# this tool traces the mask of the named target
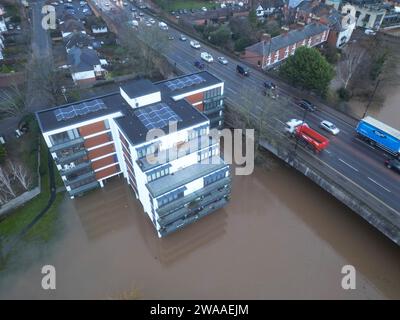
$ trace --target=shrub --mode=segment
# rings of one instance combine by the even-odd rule
[[[241,38],[236,41],[234,47],[235,51],[240,52],[244,51],[244,50],[246,47],[251,45],[252,43],[251,39],[247,38]]]
[[[351,97],[351,93],[350,90],[347,89],[343,87],[339,89],[338,90],[337,92],[340,99],[345,101],[349,101]]]

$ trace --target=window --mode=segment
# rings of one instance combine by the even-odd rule
[[[169,174],[170,172],[170,164],[168,164],[153,170],[146,173],[148,182],[150,182],[160,178]]]
[[[158,143],[151,143],[153,144],[146,145],[142,147],[136,149],[137,153],[139,159],[144,157],[150,154],[152,154],[156,152],[156,148],[157,150],[159,147]]]
[[[213,173],[203,178],[204,184],[204,186],[211,184],[226,177],[226,172],[229,171],[225,168],[221,170]]]
[[[216,87],[218,88],[214,88],[210,90],[204,92],[204,99],[208,99],[222,95],[221,94],[221,87]]]
[[[184,192],[187,188],[183,186],[165,195],[164,195],[157,199],[158,205],[160,207],[161,207],[167,204],[180,198],[184,197]]]
[[[61,143],[76,139],[80,137],[78,130],[75,128],[73,129],[49,136],[52,143],[52,145],[61,144]]]
[[[188,139],[191,140],[196,138],[200,136],[207,135],[208,125],[204,125],[193,129],[188,132]]]

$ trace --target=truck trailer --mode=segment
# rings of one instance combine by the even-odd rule
[[[295,131],[295,135],[300,139],[301,139],[314,149],[315,152],[320,152],[327,148],[329,144],[329,140],[325,137],[309,127],[305,122],[304,124],[297,126]]]
[[[393,128],[385,124],[370,116],[367,116],[359,122],[356,128],[356,131],[360,138],[368,142],[372,145],[374,145],[395,156],[400,158],[400,131]]]

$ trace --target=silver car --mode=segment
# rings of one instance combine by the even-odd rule
[[[322,122],[321,120],[320,127],[323,129],[329,132],[334,135],[336,135],[340,132],[339,128],[338,128],[332,123],[326,120],[323,120]]]
[[[224,65],[227,65],[228,64],[228,60],[224,57],[218,57],[218,62]]]

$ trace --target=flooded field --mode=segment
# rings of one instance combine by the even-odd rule
[[[104,299],[126,296],[142,299],[192,299],[336,298],[352,299],[359,298],[400,298],[400,249],[347,208],[342,205],[303,176],[277,162],[269,172],[257,167],[253,175],[234,177],[231,203],[223,209],[175,234],[163,239],[158,239],[149,220],[142,212],[142,208],[123,180],[117,177],[109,181],[103,189],[97,190],[80,199],[72,200],[66,198],[60,211],[65,231],[53,246],[41,250],[34,263],[25,270],[16,271],[12,268],[0,274],[0,299],[17,298],[75,298]],[[55,265],[57,272],[57,289],[50,293],[41,289],[41,267],[45,264]],[[357,289],[346,291],[341,288],[341,267],[347,264],[353,265],[357,271]]]

